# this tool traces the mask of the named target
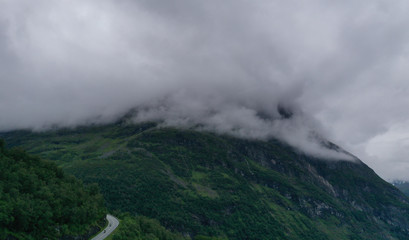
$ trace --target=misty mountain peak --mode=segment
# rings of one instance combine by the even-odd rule
[[[293,112],[290,108],[286,107],[281,104],[280,103],[277,107],[277,110],[281,117],[281,118],[285,119],[289,119],[293,116]]]

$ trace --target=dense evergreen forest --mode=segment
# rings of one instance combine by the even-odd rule
[[[28,154],[21,149],[5,150],[5,143],[0,138],[0,240],[9,239],[29,240],[40,239],[87,239],[101,228],[105,224],[103,220],[106,213],[102,196],[99,192],[98,184],[91,184],[85,187],[81,182],[74,177],[66,174],[52,162],[46,161]],[[117,212],[116,216],[120,218],[121,224],[111,239],[116,240],[175,240],[190,239],[190,237],[184,237],[180,234],[169,231],[156,220],[142,216],[133,216],[128,213]]]
[[[78,180],[72,176],[68,176],[59,168],[55,164],[30,155],[21,150],[9,150],[4,147],[4,141],[0,140],[0,239],[58,239],[64,236],[77,236],[87,233],[92,226],[96,226],[99,221],[103,220],[106,213],[103,200],[98,188],[95,184],[86,187]]]

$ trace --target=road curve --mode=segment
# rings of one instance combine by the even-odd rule
[[[119,223],[118,219],[111,215],[107,214],[106,218],[108,221],[108,226],[96,236],[90,240],[102,240],[109,236],[114,230],[118,227]]]

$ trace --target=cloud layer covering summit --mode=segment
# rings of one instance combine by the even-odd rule
[[[408,178],[409,166],[409,80],[409,2],[403,0],[323,1],[234,0],[218,1],[177,0],[173,1],[88,0],[79,1],[20,1],[0,0],[0,130],[27,128],[41,129],[53,126],[72,126],[94,122],[110,122],[133,108],[140,109],[137,120],[161,119],[171,125],[199,123],[212,130],[263,138],[272,135],[280,135],[288,141],[309,149],[300,139],[307,138],[310,130],[314,129],[358,156],[384,178]],[[278,104],[293,109],[296,115],[292,121],[278,121]]]

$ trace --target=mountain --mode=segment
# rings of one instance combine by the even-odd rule
[[[407,196],[409,196],[409,182],[405,181],[393,181],[392,184],[396,187],[403,193]]]
[[[261,141],[248,140],[192,130],[159,127],[154,123],[132,125],[119,122],[115,124],[55,130],[43,132],[17,131],[0,134],[10,146],[18,146],[32,153],[53,161],[66,172],[74,175],[86,183],[98,183],[109,209],[155,218],[165,227],[196,239],[354,239],[409,239],[409,199],[396,188],[379,177],[367,166],[359,160],[347,161],[315,158],[304,154],[296,149],[277,140]],[[329,144],[330,148],[338,149],[337,145]]]
[[[103,199],[95,185],[84,187],[80,181],[71,176],[66,176],[61,169],[54,164],[29,155],[22,150],[8,150],[4,148],[4,142],[0,141],[0,239],[72,239],[68,236],[74,236],[78,239],[86,239],[99,230],[98,223],[103,221],[106,211],[103,203]]]

